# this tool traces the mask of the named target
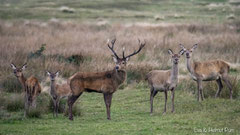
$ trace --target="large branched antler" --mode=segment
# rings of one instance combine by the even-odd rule
[[[114,50],[114,46],[116,39],[115,37],[111,42],[112,46],[109,45],[109,38],[107,44],[109,48],[117,59],[120,59]]]
[[[123,52],[123,59],[125,59],[129,58],[134,55],[135,55],[140,52],[143,47],[145,46],[146,42],[144,40],[144,43],[140,43],[142,42],[138,39],[138,41],[140,45],[138,50],[136,52],[136,50],[131,54],[125,57],[124,54],[124,49]]]

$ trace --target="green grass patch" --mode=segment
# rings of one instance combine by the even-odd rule
[[[150,115],[150,108],[149,97],[150,93],[149,89],[145,83],[141,83],[136,88],[132,87],[128,87],[123,90],[119,90],[114,94],[112,103],[111,112],[112,121],[106,120],[106,110],[102,94],[94,93],[84,93],[73,106],[82,111],[80,117],[75,114],[74,121],[70,121],[61,113],[58,118],[54,118],[51,113],[42,114],[40,118],[22,119],[17,119],[19,114],[11,114],[11,117],[17,117],[14,119],[2,119],[0,122],[0,133],[4,134],[80,134],[147,134],[196,134],[196,129],[213,128],[221,129],[226,127],[234,130],[229,134],[239,134],[240,118],[240,104],[239,99],[235,99],[232,101],[222,98],[214,99],[216,98],[208,98],[202,102],[197,102],[195,96],[190,92],[185,90],[183,85],[176,90],[175,107],[176,113],[170,113],[171,108],[170,91],[167,106],[167,115],[162,115],[164,104],[164,93],[158,93],[154,99],[154,110],[153,115]],[[219,132],[218,134],[226,134],[226,132]]]
[[[225,0],[184,0],[176,1],[178,0],[170,1],[163,0],[159,1],[153,0],[154,1],[142,0],[143,1],[135,0],[120,0],[116,1],[112,0],[94,1],[86,1],[72,0],[66,1],[62,0],[54,1],[47,0],[43,1],[38,1],[22,0],[17,2],[15,1],[7,1],[1,2],[0,9],[0,18],[5,20],[26,19],[31,19],[48,20],[52,18],[68,19],[72,20],[88,21],[92,22],[97,20],[99,18],[114,22],[135,22],[144,21],[157,23],[160,22],[175,22],[179,23],[194,22],[211,22],[213,23],[226,22],[227,20],[226,16],[233,13],[237,15],[236,18],[239,17],[238,10],[231,10],[231,6],[239,5],[239,2],[231,2],[229,6],[229,1]],[[59,10],[63,6],[73,9],[73,12],[69,13]],[[219,7],[218,6],[211,8],[208,7],[209,4],[223,4],[223,6]],[[165,18],[157,21],[154,17],[159,15]],[[224,11],[222,10],[224,7]]]

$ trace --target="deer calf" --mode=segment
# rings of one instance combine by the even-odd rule
[[[59,103],[62,98],[69,97],[71,94],[71,90],[69,84],[64,84],[60,85],[56,84],[55,79],[59,74],[59,71],[55,72],[57,73],[52,73],[48,71],[47,72],[47,73],[49,76],[51,80],[50,86],[51,84],[50,94],[52,98],[54,105],[54,109],[53,116],[55,115],[57,118],[58,114]]]
[[[124,49],[123,52],[123,57],[121,58],[118,56],[114,50],[114,46],[116,39],[115,39],[111,41],[112,46],[110,46],[108,41],[108,46],[114,55],[113,58],[115,65],[114,69],[109,71],[101,72],[94,73],[94,72],[87,73],[79,72],[75,74],[71,77],[70,84],[70,85],[72,92],[72,96],[70,96],[68,100],[69,110],[69,119],[73,121],[72,111],[72,107],[74,103],[83,92],[92,92],[103,93],[103,95],[107,111],[107,119],[111,120],[110,114],[110,110],[112,98],[113,93],[117,90],[118,86],[124,82],[126,78],[127,73],[126,73],[125,69],[127,62],[131,56],[135,55],[140,52],[143,47],[144,47],[145,43],[140,43],[140,40],[139,42],[140,46],[138,50],[127,56],[124,55]]]
[[[184,50],[186,56],[187,68],[190,73],[193,80],[197,82],[198,88],[198,95],[197,100],[199,101],[204,99],[202,84],[202,81],[216,81],[218,85],[218,90],[215,96],[215,97],[219,97],[221,91],[223,87],[221,79],[222,80],[223,80],[229,89],[230,91],[230,99],[232,99],[232,85],[231,83],[228,75],[230,67],[228,63],[222,60],[212,60],[201,62],[193,62],[191,61],[191,57],[193,52],[197,47],[198,46],[197,44],[193,45],[193,47],[189,49],[187,49],[182,45],[180,43],[180,47]]]
[[[25,63],[21,68],[17,68],[12,62],[11,66],[13,70],[15,75],[21,84],[23,89],[24,89],[25,93],[25,109],[24,116],[25,118],[27,113],[28,113],[30,105],[31,106],[36,107],[36,98],[41,92],[41,87],[38,81],[38,79],[32,76],[26,79],[23,74],[22,72],[26,69],[27,65]]]
[[[160,92],[164,92],[165,96],[165,103],[164,110],[163,114],[167,113],[166,112],[167,96],[167,92],[170,90],[172,94],[171,98],[172,100],[172,112],[174,112],[174,95],[175,89],[177,85],[178,81],[178,64],[181,54],[182,56],[184,52],[182,49],[178,54],[174,54],[170,48],[168,51],[168,52],[171,56],[172,63],[172,67],[171,70],[156,70],[150,71],[147,75],[146,79],[147,79],[150,86],[150,104],[151,106],[150,111],[151,115],[153,111],[153,100],[157,93]]]

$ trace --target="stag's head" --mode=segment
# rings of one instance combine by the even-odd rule
[[[179,62],[180,56],[184,54],[184,50],[183,49],[179,51],[180,52],[176,54],[174,53],[173,52],[170,48],[168,51],[168,52],[171,56],[171,57],[173,64],[178,64]]]
[[[24,64],[21,68],[17,68],[12,62],[11,67],[13,69],[14,75],[18,78],[23,76],[23,73],[22,72],[27,68],[27,64]]]
[[[55,81],[55,78],[59,75],[59,71],[55,72],[57,73],[52,73],[48,71],[46,71],[46,72],[50,78],[52,80],[50,81]]]
[[[133,52],[132,54],[125,56],[125,48],[123,48],[122,54],[122,58],[120,58],[114,50],[114,46],[116,39],[113,39],[111,42],[111,47],[110,44],[109,39],[107,43],[107,44],[110,50],[112,51],[113,55],[114,56],[112,56],[115,63],[116,64],[115,67],[116,70],[120,70],[125,68],[127,63],[130,58],[131,57],[135,55],[140,52],[143,47],[144,47],[146,43],[145,42],[143,43],[142,44],[139,39],[138,42],[139,40],[139,45],[140,45],[138,50]]]
[[[193,51],[197,48],[198,44],[193,45],[190,49],[186,49],[181,43],[180,45],[180,49],[181,47],[184,51],[187,59],[191,58]]]

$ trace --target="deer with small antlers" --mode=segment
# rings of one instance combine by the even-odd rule
[[[62,98],[65,98],[71,96],[71,92],[70,85],[66,83],[67,84],[61,84],[63,85],[56,84],[55,80],[58,75],[59,75],[59,71],[55,72],[57,73],[52,73],[48,71],[46,71],[49,76],[51,80],[50,87],[51,87],[50,92],[50,94],[52,98],[54,105],[54,109],[53,116],[55,115],[57,118],[58,114],[59,103]]]
[[[114,46],[116,39],[111,40],[111,47],[109,41],[107,42],[108,47],[112,52],[114,56],[113,57],[114,63],[115,61],[115,66],[113,70],[102,72],[92,73],[94,72],[87,73],[79,72],[75,74],[71,77],[70,84],[70,85],[72,92],[72,96],[70,96],[68,100],[69,112],[69,119],[73,121],[72,108],[72,107],[74,103],[83,92],[92,92],[103,93],[103,95],[106,107],[107,113],[107,119],[109,120],[111,119],[110,114],[110,109],[112,100],[112,96],[114,92],[116,92],[118,86],[124,82],[126,78],[127,74],[125,70],[126,65],[129,58],[135,55],[140,52],[145,45],[145,43],[141,43],[139,39],[139,42],[140,46],[138,50],[127,56],[124,55],[124,48],[123,51],[123,56],[121,59],[114,50]]]
[[[215,97],[219,97],[221,91],[223,87],[222,80],[223,80],[229,89],[230,91],[230,99],[232,99],[232,85],[230,81],[228,73],[229,73],[230,65],[226,62],[222,60],[212,60],[201,62],[193,62],[191,61],[191,57],[193,52],[197,47],[198,46],[197,44],[193,45],[193,47],[189,49],[187,49],[182,45],[180,43],[180,47],[184,50],[186,58],[187,66],[187,68],[190,73],[193,80],[197,82],[198,90],[198,94],[197,101],[204,100],[203,90],[202,85],[202,81],[216,81],[218,85],[218,90],[215,96]]]
[[[167,97],[167,93],[170,89],[172,96],[171,94],[172,104],[172,110],[171,112],[173,113],[175,109],[174,108],[174,99],[175,89],[177,85],[178,81],[178,64],[181,54],[182,56],[184,52],[182,49],[178,54],[174,54],[170,48],[168,51],[168,52],[171,56],[172,63],[172,67],[171,70],[154,70],[149,72],[146,77],[146,80],[148,80],[148,84],[149,84],[151,88],[150,89],[150,112],[152,115],[153,109],[153,100],[157,93],[160,92],[164,92],[165,96],[165,103],[164,110],[163,114],[167,113],[166,112]]]
[[[17,68],[12,62],[11,67],[13,70],[15,75],[21,84],[23,89],[24,89],[25,95],[25,109],[24,116],[25,118],[27,113],[28,113],[30,105],[31,106],[36,107],[36,100],[37,96],[41,93],[41,87],[38,81],[38,79],[32,76],[26,79],[23,74],[23,72],[27,67],[27,66],[25,63],[21,68]]]

